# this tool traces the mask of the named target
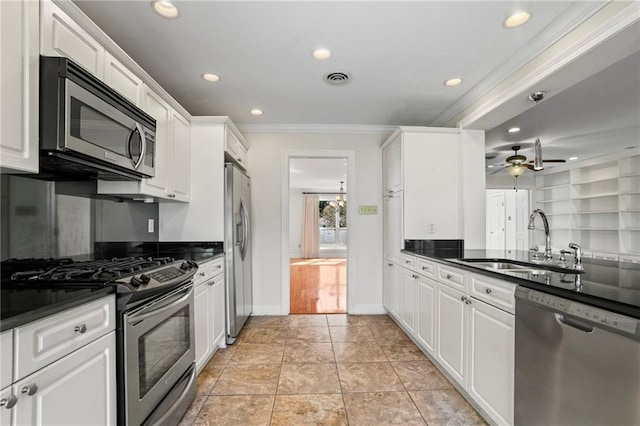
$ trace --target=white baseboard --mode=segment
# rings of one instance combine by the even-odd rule
[[[359,315],[378,315],[387,313],[385,309],[382,304],[377,304],[365,305],[359,304],[361,305],[355,305],[352,310],[348,314]]]

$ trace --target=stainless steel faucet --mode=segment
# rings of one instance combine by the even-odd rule
[[[552,256],[550,240],[550,234],[548,221],[546,216],[542,209],[536,209],[530,214],[529,220],[528,229],[532,230],[536,229],[534,222],[536,215],[540,215],[542,219],[545,233],[546,237],[545,250],[544,257],[546,261],[552,259]]]

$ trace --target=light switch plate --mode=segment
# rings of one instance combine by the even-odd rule
[[[154,231],[154,219],[148,219],[148,233],[153,233]]]
[[[377,205],[360,205],[359,208],[359,214],[362,215],[377,215]]]

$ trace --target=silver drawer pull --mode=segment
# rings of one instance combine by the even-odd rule
[[[486,287],[485,292],[488,294],[492,293],[492,289],[491,288],[487,288]]]
[[[472,302],[471,300],[467,298],[465,301],[465,304],[469,305],[473,303]]]
[[[33,383],[34,384],[24,386],[21,391],[24,394],[31,396],[37,393],[38,389],[38,388],[37,384]]]
[[[222,269],[222,265],[217,265],[218,270],[219,269]]]
[[[427,270],[428,268],[426,266],[422,266],[422,270]]]
[[[446,277],[447,279],[451,279],[452,277],[452,275],[451,274],[447,274]]]
[[[203,272],[201,272],[197,275],[202,276],[204,277],[206,274]]]
[[[87,328],[85,324],[81,324],[81,325],[75,327],[75,332],[77,332],[81,334],[84,334],[87,330]]]
[[[409,260],[405,260],[405,263],[408,264],[411,262]]]
[[[466,296],[462,296],[461,299],[461,301],[466,302],[467,298]]]
[[[0,407],[5,407],[6,409],[10,409],[14,407],[17,403],[19,399],[14,395],[9,396],[11,397],[1,399],[0,402]]]

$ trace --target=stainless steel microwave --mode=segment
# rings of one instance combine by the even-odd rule
[[[80,66],[66,58],[41,56],[40,83],[40,172],[56,177],[76,179],[137,180],[154,176],[156,123],[154,119]]]

